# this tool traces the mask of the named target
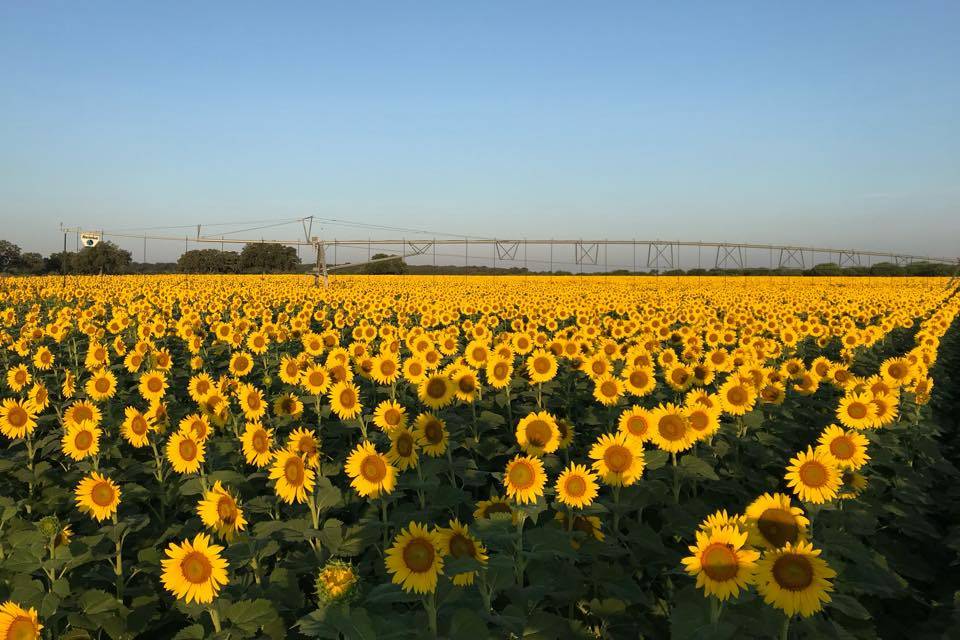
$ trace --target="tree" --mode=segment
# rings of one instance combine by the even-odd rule
[[[407,273],[407,266],[401,257],[397,257],[388,254],[379,253],[372,255],[371,260],[382,260],[379,262],[372,262],[363,266],[363,273],[368,274],[376,274],[380,275],[387,274],[403,274]],[[387,260],[386,258],[396,258]]]
[[[76,273],[94,274],[98,273],[117,274],[127,272],[132,262],[132,256],[130,252],[120,248],[114,243],[107,241],[102,241],[93,247],[86,247],[80,250],[72,261],[72,271]]]
[[[806,272],[806,275],[819,276],[839,276],[843,274],[843,272],[838,264],[834,263],[821,263],[814,266]]]
[[[278,244],[264,243],[252,243],[244,246],[239,258],[239,270],[248,273],[287,273],[297,271],[300,261],[296,251],[293,247]]]
[[[41,254],[34,252],[21,253],[17,266],[17,271],[29,274],[41,274],[45,269],[45,261]]]
[[[20,247],[6,240],[0,240],[0,271],[7,271],[13,269],[17,264],[20,258],[21,251]]]
[[[177,262],[177,267],[180,272],[191,273],[233,273],[237,272],[240,264],[241,256],[236,252],[211,249],[191,250],[182,254]]]

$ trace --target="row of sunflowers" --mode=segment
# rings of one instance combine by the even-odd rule
[[[592,637],[772,635],[805,636],[864,620],[863,589],[844,589],[844,555],[831,563],[829,543],[877,483],[869,471],[888,434],[919,429],[940,345],[960,308],[939,280],[818,279],[607,279],[343,277],[324,290],[299,277],[142,277],[6,279],[0,285],[0,341],[3,370],[0,430],[6,440],[0,471],[8,490],[0,499],[0,574],[8,601],[0,609],[0,638],[267,637]]]

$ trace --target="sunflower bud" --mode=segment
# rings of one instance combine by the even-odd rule
[[[37,528],[41,534],[48,538],[51,538],[57,535],[60,531],[61,526],[57,516],[46,516],[37,522]]]
[[[348,602],[356,596],[356,588],[359,578],[353,566],[338,560],[331,560],[320,570],[316,582],[317,597],[323,605],[338,602]]]

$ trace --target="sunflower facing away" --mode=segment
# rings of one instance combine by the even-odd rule
[[[783,548],[765,552],[762,558],[757,564],[755,581],[758,591],[767,603],[785,612],[788,617],[797,614],[806,617],[810,616],[822,609],[823,604],[831,601],[829,593],[833,589],[831,580],[837,573],[819,556],[821,552],[805,541],[794,544],[787,543]]]
[[[184,600],[188,604],[195,601],[200,604],[210,604],[218,594],[220,588],[228,582],[227,569],[229,564],[220,554],[223,550],[222,546],[212,544],[208,535],[204,533],[198,533],[192,541],[185,541],[181,544],[171,543],[166,550],[167,558],[161,561],[163,571],[162,580],[165,588],[178,598]]]
[[[748,536],[746,532],[741,532],[733,527],[722,527],[709,533],[702,531],[696,533],[697,544],[689,547],[691,555],[682,559],[686,571],[697,578],[697,588],[703,588],[707,595],[711,595],[722,601],[730,597],[737,597],[741,589],[745,589],[752,582],[757,560],[761,556],[758,552],[743,548]]]
[[[386,456],[377,452],[373,445],[369,442],[361,442],[348,456],[344,470],[351,479],[351,485],[359,495],[373,499],[392,492],[396,484],[397,469],[388,460]]]
[[[207,491],[197,507],[197,512],[205,527],[214,531],[224,540],[230,541],[238,531],[242,531],[247,526],[242,510],[235,497],[223,487],[218,479],[211,490]]]
[[[405,592],[430,593],[436,590],[438,575],[443,571],[442,543],[439,534],[429,531],[425,526],[412,521],[408,527],[400,532],[395,539],[393,544],[387,551],[385,561],[386,569],[392,576],[393,583],[400,585]]]
[[[97,472],[93,472],[80,481],[75,491],[75,497],[78,508],[82,511],[89,514],[98,521],[103,521],[113,516],[117,511],[121,496],[119,487],[110,479]]]

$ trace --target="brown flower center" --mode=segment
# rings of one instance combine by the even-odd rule
[[[683,417],[673,414],[667,414],[658,420],[658,429],[660,436],[669,441],[675,441],[680,440],[684,437],[686,430],[686,422]]]
[[[794,543],[798,540],[800,529],[794,515],[785,509],[775,507],[766,509],[758,518],[757,527],[763,538],[775,548],[783,547],[787,542]]]
[[[828,479],[828,474],[824,465],[817,461],[810,461],[803,464],[799,469],[798,474],[803,484],[809,487],[816,488],[825,485]]]
[[[428,541],[420,538],[416,538],[407,543],[403,550],[402,554],[405,565],[414,573],[422,573],[426,572],[432,568],[436,555],[436,551],[433,545]]]
[[[772,568],[772,574],[779,587],[791,591],[801,591],[813,584],[814,570],[812,564],[808,558],[802,555],[789,553],[784,555],[776,560]]]
[[[614,473],[623,473],[629,468],[633,459],[632,453],[624,446],[615,444],[608,447],[603,455],[603,459],[607,467]]]
[[[722,582],[733,579],[738,573],[737,555],[730,545],[723,543],[713,543],[706,547],[701,556],[701,565],[704,573],[713,580]]]
[[[360,466],[360,471],[365,480],[372,483],[377,484],[383,481],[387,474],[387,469],[386,465],[379,455],[368,455],[362,462]]]
[[[198,551],[192,551],[183,558],[180,565],[183,576],[187,581],[193,584],[201,584],[209,580],[212,573],[212,566],[210,560],[202,553]]]

